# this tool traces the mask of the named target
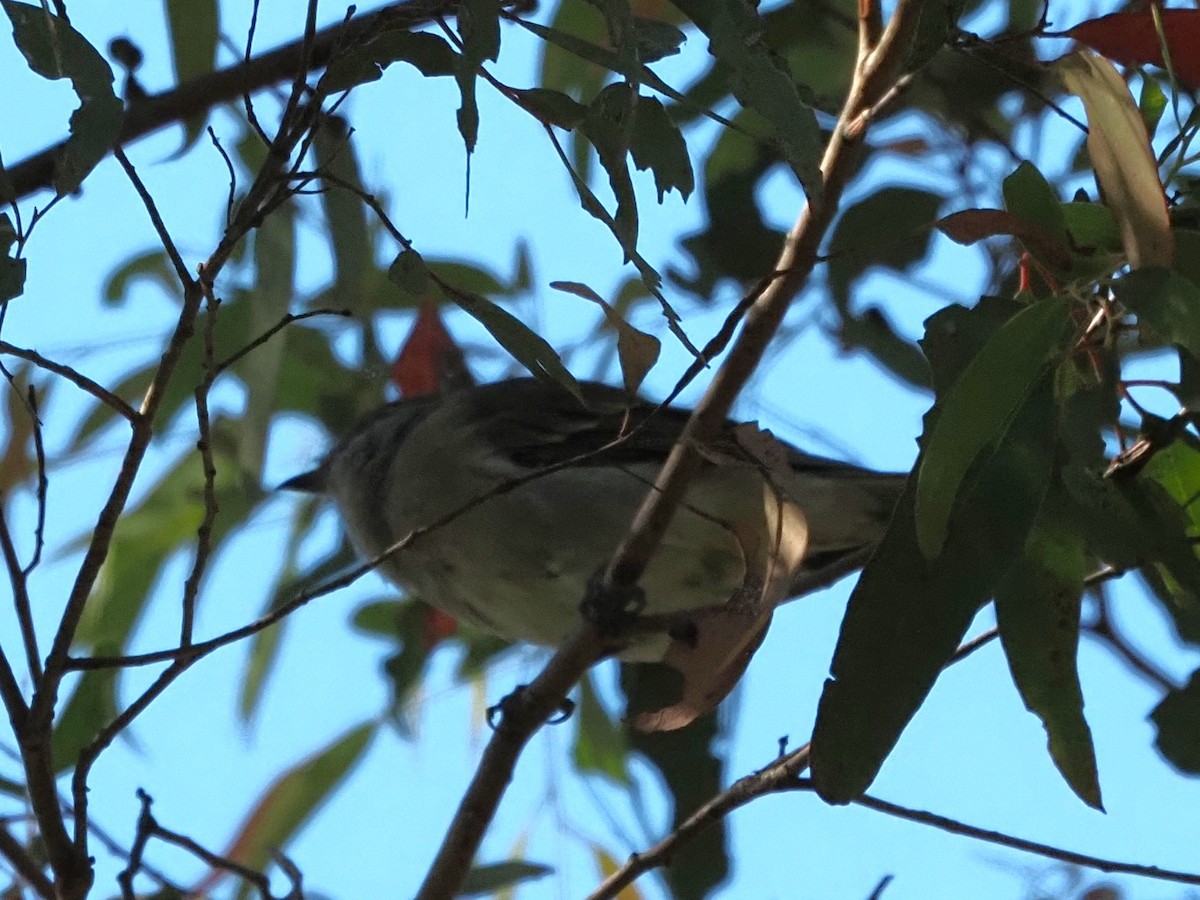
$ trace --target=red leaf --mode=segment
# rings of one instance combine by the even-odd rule
[[[404,397],[414,397],[438,392],[451,385],[473,384],[461,350],[442,322],[438,307],[431,303],[423,303],[419,309],[416,322],[392,366],[391,379]]]
[[[1065,33],[1111,59],[1126,65],[1149,64],[1165,67],[1160,40],[1152,10],[1148,7],[1137,12],[1117,13],[1083,22]],[[1159,10],[1173,69],[1179,82],[1190,88],[1200,87],[1200,10],[1186,9]]]
[[[964,210],[951,214],[936,222],[935,226],[956,243],[968,245],[987,238],[999,235],[1009,235],[1017,238],[1038,257],[1062,271],[1070,271],[1071,259],[1068,249],[1047,230],[1033,223],[1024,220],[1004,210],[975,208]]]
[[[455,634],[458,628],[458,621],[451,616],[435,608],[429,607],[424,622],[424,643],[426,651],[431,651],[445,639]]]

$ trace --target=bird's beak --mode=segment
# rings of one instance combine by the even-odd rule
[[[276,490],[286,490],[316,494],[326,493],[328,480],[326,467],[321,466],[308,472],[293,477],[278,485]]]

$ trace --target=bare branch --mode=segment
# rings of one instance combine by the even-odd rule
[[[56,896],[53,884],[45,874],[42,868],[5,825],[0,824],[0,854],[11,864],[19,879],[29,886],[40,897],[50,900],[55,900]]]
[[[310,68],[319,68],[328,64],[337,48],[356,45],[387,29],[416,28],[429,23],[438,15],[454,15],[460,5],[454,0],[408,0],[317,31],[311,42],[311,52],[306,54],[304,39],[294,41],[251,60],[192,79],[170,90],[131,102],[125,114],[118,143],[124,145],[168,125],[199,116],[216,106],[282,81],[294,78],[306,58]],[[16,200],[53,185],[53,165],[64,147],[61,143],[7,167]]]
[[[41,368],[63,377],[84,391],[112,408],[129,422],[134,423],[139,419],[140,415],[132,406],[96,382],[72,368],[49,359],[32,350],[19,347],[0,339],[0,354],[12,356],[27,360]]]
[[[954,834],[1026,852],[1069,864],[1094,869],[1112,874],[1124,874],[1189,885],[1200,885],[1200,873],[1190,873],[1092,856],[974,826],[930,812],[908,808],[864,794],[864,796],[852,802],[857,805],[893,816],[933,827]],[[798,779],[788,790],[813,791],[812,782],[807,779]]]

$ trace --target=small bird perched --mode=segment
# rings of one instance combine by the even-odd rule
[[[527,378],[406,399],[380,408],[334,446],[317,468],[281,486],[332,496],[359,553],[373,559],[417,529],[428,529],[380,563],[381,573],[416,596],[454,616],[508,639],[558,646],[576,629],[590,582],[611,557],[687,420],[687,410],[658,407],[601,383],[580,383],[584,404],[558,385]],[[906,476],[884,474],[803,453],[750,426],[729,425],[712,444],[699,448],[704,461],[641,580],[646,615],[684,614],[728,605],[745,612],[752,636],[733,644],[758,644],[774,605],[820,587],[863,565],[884,531]],[[620,653],[624,659],[659,660],[672,642],[666,635],[640,636]]]

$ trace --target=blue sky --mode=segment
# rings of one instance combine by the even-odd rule
[[[1085,641],[1079,661],[1108,813],[1102,816],[1077,802],[1051,766],[1039,722],[1021,707],[998,646],[989,647],[943,676],[871,790],[880,797],[1070,849],[1170,868],[1194,867],[1200,784],[1174,775],[1151,748],[1152,730],[1145,717],[1159,695],[1130,675],[1105,649]],[[226,843],[248,806],[277,772],[384,708],[388,697],[378,671],[388,647],[348,630],[349,611],[391,589],[369,578],[305,608],[288,622],[284,653],[258,720],[244,728],[234,714],[245,653],[229,647],[199,664],[139,721],[133,740],[117,744],[94,770],[92,800],[98,821],[127,843],[133,834],[138,786],[152,794],[158,819],[214,848]],[[629,274],[609,233],[583,212],[536,123],[481,89],[482,128],[472,170],[470,217],[463,219],[464,153],[455,125],[456,89],[450,79],[427,81],[401,65],[354,95],[348,106],[365,179],[386,192],[396,221],[424,254],[481,260],[507,273],[518,239],[530,244],[538,289],[536,306],[525,310],[554,344],[564,346],[596,327],[593,306],[545,288],[551,280],[577,280],[608,294]],[[478,685],[455,684],[451,654],[438,657],[413,712],[414,738],[383,732],[344,789],[289,849],[312,890],[332,897],[409,896],[422,875],[487,736],[481,709],[538,671],[540,650],[511,654]],[[725,898],[865,898],[884,875],[893,875],[886,898],[1017,898],[1050,863],[861,810],[826,807],[813,796],[793,794],[758,801],[732,817],[734,879]],[[101,309],[101,285],[117,263],[156,244],[148,220],[118,166],[109,160],[40,224],[30,245],[27,293],[10,310],[4,337],[80,368],[100,380],[112,379],[153,354],[172,313],[172,300],[140,284],[120,309]],[[548,729],[531,746],[483,852],[486,861],[517,854],[556,865],[559,874],[519,893],[528,898],[579,897],[596,881],[591,844],[619,857],[656,839],[667,815],[651,774],[639,766],[641,810],[623,792],[572,773],[569,725]],[[796,443],[881,468],[907,469],[928,398],[892,380],[861,355],[842,355],[817,328],[807,328],[756,379],[737,410]],[[849,583],[784,608],[739,690],[721,712],[736,724],[726,750],[731,779],[770,761],[783,734],[798,744],[809,734]],[[122,434],[111,428],[82,456],[64,452],[69,428],[86,405],[67,385],[57,384],[45,409],[51,470],[49,558],[33,585],[41,624],[47,635],[79,555],[64,546],[88,527],[118,463]],[[180,134],[170,129],[129,149],[190,264],[205,258],[218,234],[227,186],[223,162],[205,143],[173,160]],[[282,496],[268,504],[217,563],[202,605],[199,632],[212,635],[256,616],[277,566],[294,499]],[[66,86],[44,84],[0,41],[0,111],[0,152],[9,164],[61,136],[75,100]],[[152,91],[171,83],[159,4],[74,3],[74,24],[99,47],[124,33],[147,52],[142,78]],[[1165,659],[1173,676],[1182,680],[1200,659],[1177,645],[1159,610],[1127,578],[1113,590],[1116,613],[1140,645]],[[679,259],[675,239],[700,221],[698,198],[653,205],[653,184],[641,177],[643,253],[662,268]],[[312,422],[288,421],[271,436],[265,481],[275,483],[312,463],[328,440]],[[980,265],[972,250],[941,244],[922,277],[968,305],[978,296]],[[139,650],[169,646],[176,634],[175,604],[187,559],[169,564],[136,642]],[[864,299],[887,297],[907,335],[945,300],[882,275],[863,285]],[[314,291],[330,277],[315,202],[302,217],[301,286]],[[499,70],[510,84],[532,84],[536,44],[507,30]],[[265,4],[258,45],[267,48],[298,33],[297,8]],[[769,216],[789,225],[803,198],[782,176],[763,190]],[[657,67],[667,81],[680,84],[705,56],[704,40],[691,38],[682,56]],[[170,432],[137,485],[142,489],[194,438]],[[683,351],[669,350],[648,381],[648,393],[665,393],[687,360]],[[156,846],[150,859],[190,877],[203,869],[176,852]],[[1182,896],[1173,886],[1120,878],[1130,897]],[[724,315],[720,305],[686,320],[689,333],[703,341]],[[223,28],[240,40],[247,18],[246,3],[224,3]],[[470,345],[489,344],[478,328],[454,318],[455,331]],[[896,169],[878,165],[860,188],[898,177]],[[0,635],[15,635],[9,603],[0,603]],[[147,674],[135,673],[123,681],[122,696],[130,699]],[[661,332],[659,315],[647,306],[637,323]],[[218,401],[236,410],[245,398],[228,388]],[[100,884],[112,887],[113,863],[101,861]],[[818,302],[810,297],[791,321],[805,321]],[[659,896],[660,886],[651,877],[639,883],[646,896]],[[713,131],[693,135],[693,162]],[[220,113],[212,121],[219,135],[236,131]],[[399,314],[387,333],[400,340],[407,324]],[[504,367],[484,360],[479,373],[496,377]],[[604,695],[612,700],[611,671],[601,670]],[[33,506],[17,498],[18,528]],[[1084,17],[1057,5],[1056,22]],[[902,122],[891,127],[919,133],[920,123]]]

